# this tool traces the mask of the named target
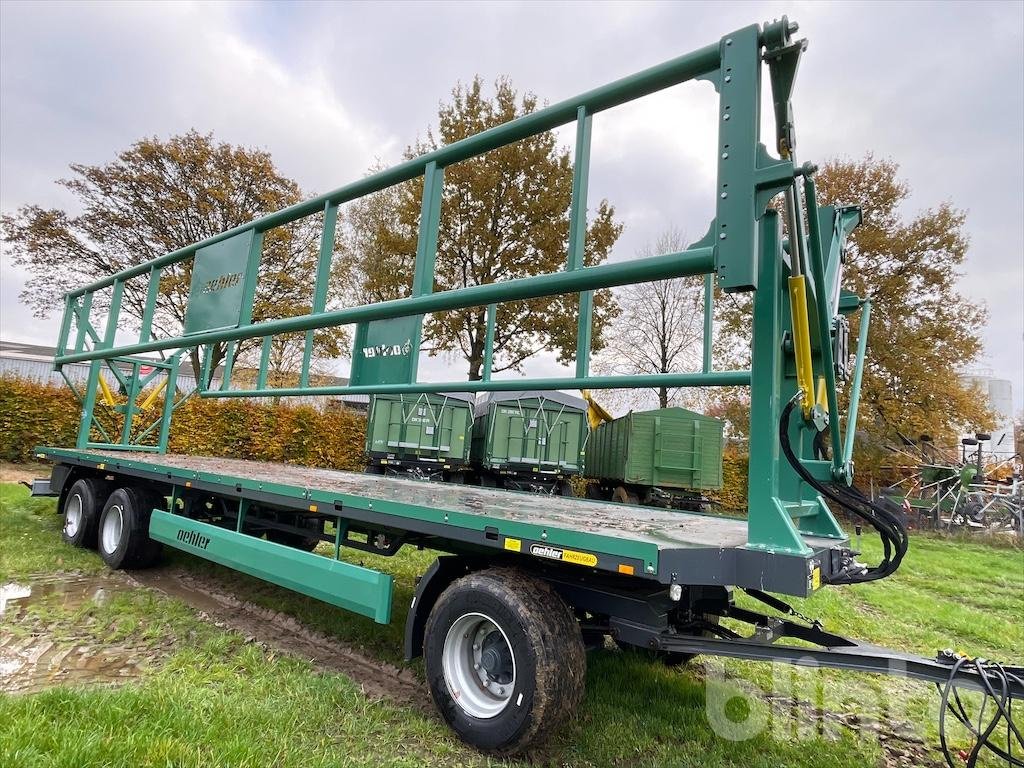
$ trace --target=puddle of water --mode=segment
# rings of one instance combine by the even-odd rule
[[[106,603],[113,592],[127,590],[128,586],[106,576],[89,577],[69,576],[70,577],[41,579],[30,584],[9,583],[0,587],[0,617],[20,616],[31,605],[44,603],[49,606],[59,606],[64,609],[72,610],[91,602],[101,605]]]
[[[47,577],[27,584],[12,583],[0,586],[0,692],[32,693],[58,684],[109,684],[139,677],[145,669],[146,653],[137,649],[107,645],[99,646],[71,640],[55,640],[45,625],[29,615],[28,608],[35,605],[72,611],[91,603],[103,605],[117,592],[132,589],[130,585],[109,576],[91,577]],[[17,625],[24,630],[16,633],[11,630]]]

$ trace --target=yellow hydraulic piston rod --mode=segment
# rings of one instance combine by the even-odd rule
[[[810,342],[806,286],[802,266],[803,239],[800,219],[799,192],[795,184],[786,193],[786,205],[789,223],[791,266],[791,275],[788,279],[793,336],[793,340],[798,386],[803,392],[801,404],[804,417],[810,418],[815,402],[815,392]]]
[[[141,405],[141,409],[147,409],[153,406],[160,394],[166,386],[167,382],[166,377],[148,396]]]
[[[98,376],[98,382],[102,395],[104,401],[107,406],[112,407],[116,404],[116,399],[102,375]]]

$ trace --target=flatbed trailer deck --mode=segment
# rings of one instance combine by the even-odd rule
[[[284,464],[190,455],[42,448],[38,454],[51,461],[104,470],[168,486],[168,490],[208,491],[219,496],[266,503],[303,514],[314,514],[414,536],[417,543],[448,552],[495,550],[508,555],[552,560],[561,552],[560,562],[579,567],[648,579],[661,584],[711,585],[749,587],[805,597],[822,585],[839,553],[835,540],[805,536],[810,553],[797,555],[748,548],[747,522],[743,517],[680,512],[617,503],[448,484]]]

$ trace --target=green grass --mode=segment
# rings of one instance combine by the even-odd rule
[[[226,632],[198,647],[180,650],[166,665],[143,682],[118,688],[57,688],[30,696],[0,696],[0,719],[6,732],[0,743],[0,765],[27,767],[36,766],[291,766],[364,766],[479,765],[485,762],[442,733],[439,725],[427,718],[381,702],[368,702],[354,683],[339,675],[315,675],[306,662],[270,655]]]
[[[367,701],[346,677],[316,671],[303,662],[277,656],[200,620],[181,602],[142,591],[50,621],[92,633],[98,641],[158,642],[170,635],[179,650],[141,681],[115,689],[59,688],[30,696],[0,696],[0,719],[10,736],[0,739],[0,765],[483,765],[489,762],[455,742],[438,720],[392,704]],[[710,662],[672,670],[631,655],[610,650],[589,654],[587,695],[578,719],[531,760],[534,764],[584,766],[817,766],[880,765],[881,751],[876,738],[855,733],[813,710],[866,713],[912,724],[934,746],[937,697],[929,686],[899,679],[837,672],[795,673],[749,662]],[[1018,549],[918,536],[899,575],[877,584],[826,590],[797,605],[836,631],[881,644],[930,655],[947,645],[1013,663],[1024,663],[1024,554]],[[177,552],[169,557],[173,563],[214,576],[241,597],[285,613],[385,661],[400,661],[404,619],[416,578],[435,556],[433,552],[412,552],[389,559],[349,552],[348,559],[392,573],[397,578],[393,625],[386,627]],[[0,580],[59,571],[95,572],[104,569],[97,554],[64,546],[51,500],[30,500],[19,486],[0,485]],[[736,741],[719,736],[708,721],[709,697],[723,718],[767,724],[752,738]],[[733,696],[758,689],[794,696],[813,705],[796,716],[758,696]],[[728,680],[712,679],[724,670]]]

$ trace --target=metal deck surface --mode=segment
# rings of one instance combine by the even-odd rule
[[[161,467],[217,475],[228,479],[243,479],[287,485],[299,489],[311,489],[369,500],[383,500],[445,511],[554,527],[654,544],[660,549],[709,548],[735,548],[745,546],[747,539],[747,524],[745,519],[542,494],[537,494],[415,480],[268,462],[173,454],[155,456],[149,453],[88,450],[86,454],[149,465],[158,472]],[[805,541],[813,548],[828,547],[832,541],[805,536]]]

